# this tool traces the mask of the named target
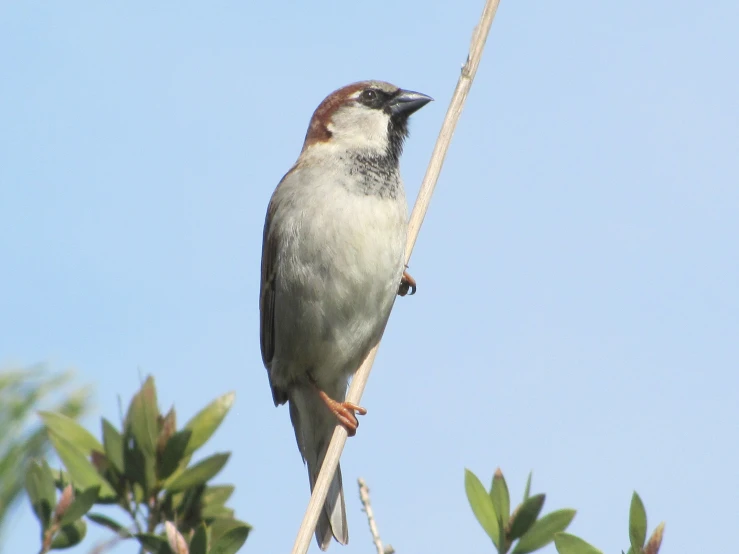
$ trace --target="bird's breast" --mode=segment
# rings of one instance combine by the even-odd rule
[[[276,307],[276,357],[286,362],[310,365],[318,380],[353,371],[372,345],[377,341],[393,303],[403,271],[407,221],[407,208],[401,185],[399,194],[393,198],[361,193],[354,187],[332,182],[303,187],[290,204],[295,216],[287,218],[291,223],[281,234],[284,238],[278,257]]]
[[[295,241],[291,250],[293,258],[307,281],[320,280],[314,284],[314,294],[325,295],[322,299],[327,303],[338,300],[351,305],[359,312],[367,304],[384,300],[391,283],[396,284],[402,271],[406,234],[406,223],[407,211],[404,198],[393,198],[361,193],[349,187],[335,186],[328,190],[316,190],[301,214],[299,229],[295,230]]]

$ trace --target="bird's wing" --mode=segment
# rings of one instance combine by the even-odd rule
[[[269,369],[274,353],[275,338],[274,333],[275,328],[274,321],[276,262],[277,233],[272,224],[277,205],[273,196],[268,208],[263,235],[261,270],[260,315],[260,336],[261,352],[264,365]]]

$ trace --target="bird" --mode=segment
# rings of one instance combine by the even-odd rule
[[[349,436],[355,435],[359,423],[355,414],[367,414],[363,407],[344,401],[348,382],[373,346],[379,342],[396,296],[416,292],[416,281],[406,272],[405,255],[408,209],[398,164],[408,132],[409,116],[433,100],[430,96],[398,87],[387,82],[370,80],[352,83],[329,94],[314,111],[298,159],[276,187],[269,202],[263,233],[260,300],[260,346],[275,406],[287,403],[299,450],[307,468],[312,492],[336,424],[344,425]],[[321,550],[326,550],[333,539],[342,544],[349,543],[341,469],[337,466],[314,534]]]

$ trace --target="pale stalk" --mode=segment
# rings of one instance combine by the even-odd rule
[[[406,264],[409,260],[438,179],[455,129],[478,67],[489,31],[499,4],[499,0],[487,0],[480,20],[473,33],[469,53],[451,100],[409,221],[406,251]],[[292,550],[292,554],[306,554],[315,530],[319,515],[326,498],[329,486],[334,475],[347,438],[346,428],[338,424],[335,429]],[[379,342],[369,353],[353,377],[346,398],[347,402],[359,404],[371,370],[379,346]]]
[[[380,537],[379,532],[372,508],[369,495],[369,489],[365,481],[361,477],[358,480],[360,499],[367,517],[368,523],[374,546],[375,546],[377,554],[385,554],[385,548],[384,548]]]

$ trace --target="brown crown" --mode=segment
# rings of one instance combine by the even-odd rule
[[[316,109],[311,119],[303,147],[303,150],[316,143],[328,141],[332,135],[328,128],[330,122],[333,115],[339,107],[345,104],[349,96],[360,90],[362,90],[370,85],[370,81],[362,81],[345,86],[333,92],[326,97]]]

